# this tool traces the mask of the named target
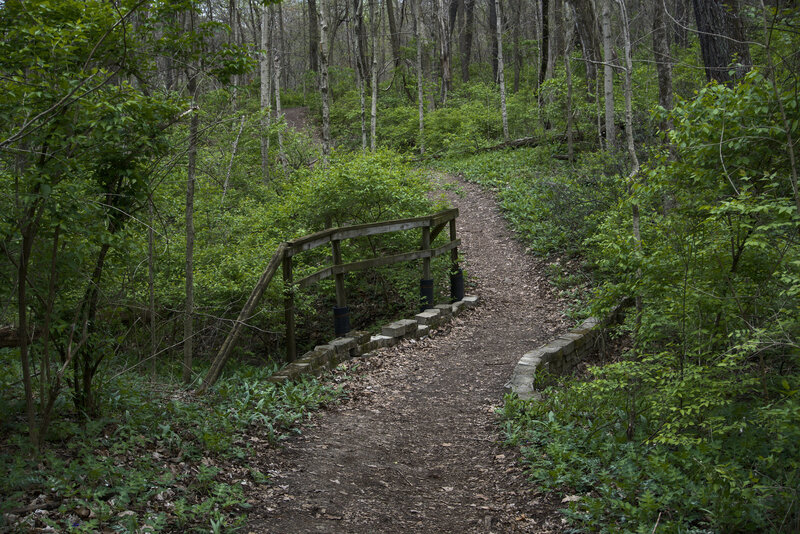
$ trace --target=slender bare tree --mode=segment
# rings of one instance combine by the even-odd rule
[[[495,9],[497,14],[496,21],[496,34],[498,55],[497,60],[498,67],[497,72],[500,91],[502,124],[503,130],[504,141],[508,143],[509,137],[508,118],[506,104],[506,92],[504,72],[504,66],[502,36],[502,17],[500,0],[494,0],[495,4]]]

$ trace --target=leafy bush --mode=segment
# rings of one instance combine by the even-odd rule
[[[213,521],[231,531],[242,524],[247,505],[245,490],[265,483],[269,479],[247,463],[254,444],[263,441],[273,445],[296,431],[309,412],[336,401],[341,393],[335,386],[312,379],[278,385],[265,381],[277,367],[240,367],[221,380],[210,396],[199,398],[175,392],[175,383],[152,383],[134,373],[122,373],[107,384],[102,391],[104,419],[89,422],[79,417],[55,421],[50,430],[51,447],[43,457],[32,457],[22,453],[28,446],[21,437],[3,440],[4,455],[0,457],[0,514],[24,506],[40,495],[57,504],[58,509],[37,519],[60,532],[91,532],[107,528],[130,533],[147,527],[151,532],[185,530],[202,531]],[[14,436],[19,428],[2,414],[3,436]],[[14,525],[3,524],[0,515],[0,530]]]
[[[634,349],[618,362],[590,369],[588,379],[545,390],[542,402],[526,404],[507,397],[504,423],[509,442],[522,446],[533,480],[556,490],[580,494],[567,513],[582,528],[598,531],[651,532],[655,525],[665,532],[796,532],[800,526],[799,493],[800,441],[800,350],[798,346],[800,295],[800,220],[790,179],[792,164],[786,150],[787,132],[781,127],[783,107],[794,138],[800,133],[800,113],[794,93],[779,93],[780,106],[769,81],[755,70],[734,87],[711,85],[676,107],[671,116],[675,158],[657,154],[635,179],[618,185],[618,201],[598,205],[601,211],[591,214],[596,230],[584,241],[583,249],[603,274],[593,307],[600,313],[624,296],[639,295],[643,305],[641,314],[630,314],[624,329],[633,335]],[[631,228],[632,207],[637,205],[641,218],[641,242],[635,241]],[[513,204],[524,204],[522,195]]]

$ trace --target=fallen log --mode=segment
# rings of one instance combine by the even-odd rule
[[[477,150],[476,153],[500,150],[507,148],[512,148],[535,147],[539,145],[539,139],[534,137],[525,137],[515,140],[511,140],[488,147],[485,147]]]

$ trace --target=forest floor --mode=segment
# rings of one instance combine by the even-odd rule
[[[546,263],[527,255],[505,224],[490,193],[452,177],[438,177],[460,194],[448,193],[452,204],[460,209],[458,225],[468,275],[482,303],[427,338],[382,350],[377,356],[350,361],[345,383],[346,401],[317,415],[301,434],[286,441],[281,449],[264,447],[252,462],[272,478],[272,484],[250,497],[249,533],[383,533],[406,532],[443,533],[532,533],[561,532],[566,524],[558,510],[562,506],[559,499],[527,485],[517,451],[503,446],[495,412],[502,401],[503,388],[520,356],[568,327],[563,308],[546,278]]]

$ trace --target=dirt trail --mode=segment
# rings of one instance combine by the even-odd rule
[[[287,442],[282,450],[265,449],[258,462],[274,481],[253,504],[248,530],[257,533],[376,533],[559,532],[563,527],[558,502],[527,487],[514,450],[502,447],[493,411],[501,403],[503,387],[520,355],[567,327],[561,313],[562,307],[546,282],[543,264],[525,254],[521,245],[515,241],[499,214],[492,196],[474,185],[447,178],[467,193],[461,198],[452,194],[451,200],[461,211],[458,230],[467,259],[466,267],[482,300],[480,307],[461,316],[433,338],[404,343],[361,362],[355,378],[348,382],[350,400],[316,417],[315,424]]]
[[[290,107],[282,109],[287,126],[306,133],[312,137],[315,141],[321,141],[320,132],[309,115],[309,108],[304,106],[297,107]]]

